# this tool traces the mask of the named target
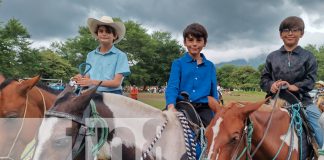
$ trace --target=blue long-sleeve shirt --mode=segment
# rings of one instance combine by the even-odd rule
[[[191,103],[208,103],[208,99],[207,96],[212,96],[216,99],[218,99],[216,73],[216,69],[213,63],[205,58],[205,57],[201,52],[202,63],[198,65],[196,60],[195,60],[186,52],[185,55],[173,61],[170,74],[169,80],[167,86],[165,95],[166,99],[166,105],[172,104],[176,104],[177,99],[182,101],[183,97],[179,95],[183,91],[187,92],[190,96],[189,98]]]

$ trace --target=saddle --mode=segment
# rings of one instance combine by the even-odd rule
[[[311,151],[308,155],[312,157],[314,156],[317,157],[319,156],[317,152],[317,151],[319,147],[312,133],[314,133],[314,131],[313,129],[306,118],[305,112],[303,110],[304,108],[302,107],[299,111],[302,121],[302,127],[306,137],[304,137],[303,135],[303,140],[306,138],[306,142],[302,142],[301,144],[305,143],[308,145],[306,146],[311,146]],[[286,89],[286,88],[283,87],[280,91],[279,96],[280,98],[285,100],[286,101],[291,105],[301,103],[297,97]],[[291,114],[292,111],[288,109]]]
[[[189,101],[189,94],[185,92],[181,92],[181,96],[185,99],[177,102],[175,107],[178,111],[182,112],[187,119],[188,122],[190,127],[194,132],[196,136],[196,139],[201,134],[200,132],[200,128],[204,126],[200,118],[198,113],[196,111],[194,107]]]

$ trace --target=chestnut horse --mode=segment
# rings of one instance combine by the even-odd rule
[[[65,90],[59,95],[54,105],[46,114],[47,116],[42,123],[37,138],[37,144],[33,160],[41,160],[45,159],[49,160],[80,159],[86,159],[97,155],[88,154],[89,148],[78,149],[81,142],[87,144],[84,140],[90,138],[89,134],[78,134],[82,128],[87,128],[90,126],[84,123],[83,119],[89,111],[89,106],[91,109],[94,105],[101,118],[105,118],[109,128],[108,137],[103,148],[106,158],[113,159],[169,159],[186,159],[186,151],[182,127],[177,117],[175,112],[169,111],[162,111],[146,104],[121,95],[106,93],[95,93],[96,88],[89,89],[78,96],[74,93],[73,88],[67,86]],[[105,158],[98,155],[98,159]]]
[[[39,76],[26,80],[20,81],[12,80],[8,79],[1,83],[0,88],[0,146],[0,159],[19,159],[27,144],[34,138],[37,131],[40,123],[37,119],[32,118],[42,118],[45,112],[53,103],[56,98],[56,94],[49,88],[45,87],[35,87],[36,83],[40,80]]]
[[[216,101],[209,97],[209,106],[217,113],[206,130],[206,137],[208,142],[207,155],[208,159],[214,160],[219,159],[244,159],[249,158],[266,160],[267,159],[289,159],[298,160],[300,155],[300,149],[298,143],[298,137],[296,132],[291,132],[290,125],[291,119],[287,109],[281,107],[287,102],[283,100],[272,100],[272,105],[266,105],[264,101],[254,103],[244,102],[246,103],[233,102],[224,107],[220,107],[217,101]],[[250,130],[247,130],[250,121],[253,125],[253,129],[252,138],[250,146],[251,150],[245,148],[250,143],[247,143],[247,135]],[[267,128],[270,116],[272,119],[267,132]],[[306,153],[307,157],[310,153]],[[307,150],[304,147],[303,151]],[[259,148],[255,151],[256,147]],[[271,106],[275,105],[274,108]]]

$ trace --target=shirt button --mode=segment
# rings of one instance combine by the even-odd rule
[[[198,66],[195,68],[200,68]]]
[[[195,92],[195,90],[192,91]]]
[[[196,76],[195,80],[199,79],[197,78]]]

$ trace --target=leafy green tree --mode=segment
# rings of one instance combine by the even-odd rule
[[[83,26],[79,27],[79,35],[73,38],[72,38],[67,39],[64,43],[62,42],[55,42],[51,45],[54,51],[60,55],[65,59],[74,67],[78,67],[81,63],[85,62],[87,54],[98,46],[98,42],[92,37],[90,32],[88,28]]]
[[[318,48],[314,45],[308,44],[310,45],[305,46],[304,48],[309,51],[313,53],[317,60],[318,66],[318,70],[317,74],[318,76],[318,80],[324,80],[324,66],[323,68],[324,64],[324,45],[322,45],[319,47]]]
[[[34,54],[35,50],[30,49],[29,46],[31,43],[29,40],[30,36],[26,28],[16,19],[10,19],[4,27],[0,27],[0,48],[1,52],[0,57],[1,61],[0,66],[0,72],[4,73],[7,77],[23,77],[28,75],[32,70],[27,71],[25,61],[28,60],[33,59]],[[31,65],[29,68],[33,68]]]
[[[46,49],[48,50],[42,50],[40,53],[40,57],[38,71],[42,76],[42,78],[51,78],[62,79],[66,82],[67,81],[73,76],[76,74],[77,74],[77,70],[74,66],[73,68],[70,63],[66,60],[56,53],[52,52],[53,51]]]
[[[219,68],[218,67],[216,71],[217,73],[218,83],[220,83],[222,87],[232,89],[234,89],[235,85],[233,81],[233,78],[235,77],[231,77],[231,75],[238,67],[234,65],[229,64],[225,64],[225,65]]]

